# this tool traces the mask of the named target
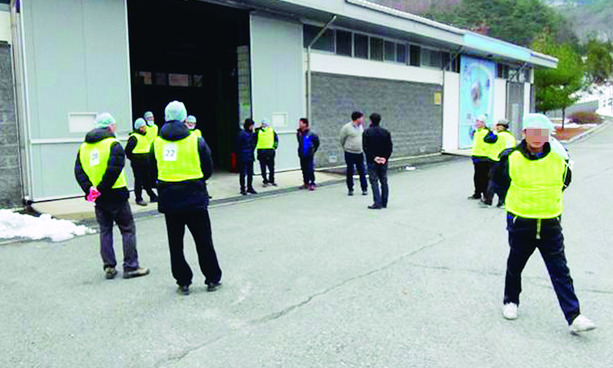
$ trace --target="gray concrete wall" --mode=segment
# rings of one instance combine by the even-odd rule
[[[0,208],[9,208],[21,205],[22,195],[22,181],[21,177],[19,152],[18,131],[15,108],[14,86],[12,72],[11,48],[6,42],[0,42]]]
[[[435,105],[435,92],[442,92],[442,86],[437,85],[347,76],[319,73],[313,73],[312,78],[312,124],[313,128],[320,136],[321,146],[316,158],[316,166],[323,167],[344,164],[344,154],[339,142],[339,132],[342,125],[348,122],[353,111],[361,111],[367,116],[375,112],[382,116],[382,126],[391,132],[394,146],[393,157],[413,156],[423,154],[440,152],[442,147],[442,105]]]

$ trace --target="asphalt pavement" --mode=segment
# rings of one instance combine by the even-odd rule
[[[390,174],[390,207],[379,211],[367,210],[371,196],[347,196],[344,184],[328,185],[313,192],[299,191],[210,208],[215,244],[223,273],[223,288],[209,294],[198,268],[192,239],[186,236],[186,254],[196,276],[189,296],[178,295],[172,278],[163,216],[137,219],[138,249],[142,265],[151,268],[151,275],[142,278],[105,280],[99,255],[98,236],[91,235],[60,243],[36,242],[0,246],[0,367],[304,367],[613,367],[613,278],[612,263],[613,211],[613,126],[568,147],[574,163],[573,182],[566,193],[566,208],[563,221],[567,257],[583,313],[598,325],[598,329],[580,336],[570,335],[539,253],[534,254],[524,272],[519,318],[513,322],[502,319],[501,310],[505,265],[508,250],[504,211],[496,208],[485,209],[465,198],[472,193],[472,165],[467,157]],[[116,249],[121,259],[118,233]]]

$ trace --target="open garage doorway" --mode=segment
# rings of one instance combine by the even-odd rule
[[[197,125],[211,148],[216,169],[230,169],[233,142],[239,127],[239,75],[246,74],[239,71],[239,53],[248,54],[249,36],[249,15],[248,11],[198,1],[170,0],[128,0],[128,19],[131,73],[132,77],[132,103],[133,119],[143,116],[145,111],[152,110],[160,127],[164,122],[163,112],[167,103],[173,100],[184,102],[190,115],[197,116]]]

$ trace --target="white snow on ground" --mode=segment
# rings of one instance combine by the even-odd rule
[[[70,221],[54,219],[48,214],[44,214],[39,217],[37,217],[15,213],[9,210],[0,210],[0,239],[11,239],[16,238],[38,240],[47,238],[54,242],[58,242],[68,240],[74,237],[93,233],[93,230],[81,225],[77,225]]]

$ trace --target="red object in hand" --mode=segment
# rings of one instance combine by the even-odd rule
[[[89,193],[86,199],[89,202],[95,202],[97,198],[101,195],[100,191],[96,190],[98,189],[94,187],[91,187],[89,191]]]

